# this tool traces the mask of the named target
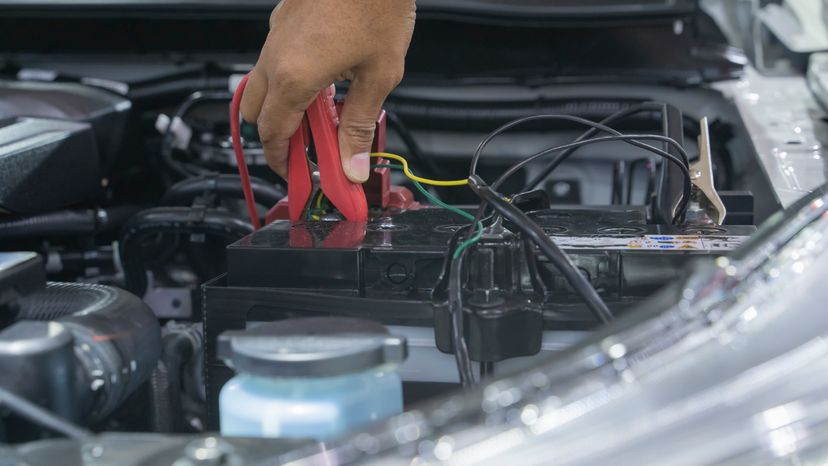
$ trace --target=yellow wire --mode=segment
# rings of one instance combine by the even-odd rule
[[[450,180],[444,181],[427,179],[414,175],[410,170],[406,159],[399,155],[382,152],[377,153],[371,153],[370,156],[377,158],[388,158],[399,162],[402,164],[405,175],[410,179],[424,184],[436,186],[463,186],[468,185],[468,179],[458,180]]]

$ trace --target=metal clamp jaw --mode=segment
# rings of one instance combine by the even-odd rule
[[[315,195],[320,188],[329,200],[347,220],[355,222],[365,222],[368,218],[368,207],[362,185],[351,182],[346,176],[342,167],[337,131],[339,120],[332,89],[328,88],[319,93],[307,110],[305,119],[290,141],[288,165],[288,203],[291,222],[305,219]],[[307,157],[311,147],[313,147],[317,159],[315,164]],[[318,172],[318,182],[315,182],[314,172]]]
[[[727,210],[715,187],[714,182],[712,156],[710,141],[708,117],[704,117],[700,122],[700,133],[698,141],[699,149],[699,160],[690,166],[691,181],[693,186],[691,195],[692,209],[701,214],[702,219],[696,216],[699,221],[691,223],[711,223],[717,225],[723,224],[727,215]]]

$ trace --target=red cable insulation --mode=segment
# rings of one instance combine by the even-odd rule
[[[256,207],[254,195],[251,185],[250,177],[241,141],[240,124],[240,107],[241,101],[249,76],[245,75],[239,83],[235,91],[231,102],[230,117],[231,139],[238,167],[247,208],[251,223],[256,231],[261,228],[261,224]]]

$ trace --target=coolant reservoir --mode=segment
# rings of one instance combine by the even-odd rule
[[[228,436],[317,439],[328,440],[403,411],[402,384],[396,369],[407,355],[406,339],[391,336],[383,325],[369,321],[347,318],[302,318],[285,320],[259,326],[251,330],[225,332],[219,338],[218,355],[239,374],[222,387],[219,400],[221,434]]]

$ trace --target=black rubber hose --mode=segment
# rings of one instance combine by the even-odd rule
[[[171,403],[170,399],[171,393],[170,384],[168,374],[166,367],[159,361],[158,365],[151,375],[149,383],[150,391],[151,427],[153,432],[166,433],[174,432],[171,412]]]
[[[160,207],[146,210],[132,217],[124,228],[119,245],[120,258],[124,268],[127,289],[141,297],[146,291],[147,284],[146,269],[142,249],[142,241],[152,235],[160,233],[193,234],[202,234],[225,238],[229,242],[242,238],[253,231],[253,227],[245,220],[230,212],[222,210],[175,207]]]
[[[23,418],[28,420],[40,426],[73,439],[81,439],[89,437],[93,435],[91,432],[64,419],[34,403],[12,392],[0,387],[0,406]]]
[[[539,247],[544,255],[552,262],[574,290],[585,302],[587,306],[601,323],[607,323],[613,320],[613,315],[594,288],[565,253],[547,235],[540,227],[516,207],[505,201],[477,176],[473,174],[469,179],[469,187],[484,201],[491,205],[497,212],[516,226],[534,243]]]
[[[118,288],[92,284],[60,283],[48,283],[45,289],[30,295],[21,300],[21,320],[56,321],[66,327],[73,335],[79,375],[75,389],[78,403],[87,420],[93,422],[99,421],[117,408],[148,379],[158,361],[161,341],[158,322],[154,314],[138,297]]]
[[[153,431],[169,433],[183,431],[183,421],[184,417],[181,404],[182,389],[181,374],[184,366],[192,357],[196,350],[196,341],[185,332],[173,332],[165,336],[162,341],[161,359],[151,378],[153,413]]]
[[[163,206],[191,206],[196,198],[206,193],[214,194],[221,198],[244,199],[241,181],[238,175],[221,174],[223,175],[211,175],[183,180],[170,187],[163,197],[160,203]],[[259,178],[251,177],[251,184],[257,203],[269,207],[273,206],[286,196],[285,189],[267,182]]]
[[[74,236],[90,234],[120,228],[129,217],[140,211],[141,207],[133,206],[123,206],[106,209],[96,209],[66,210],[31,216],[0,221],[0,239],[25,238],[48,236]]]

